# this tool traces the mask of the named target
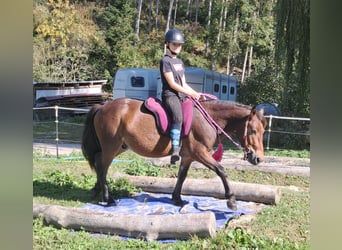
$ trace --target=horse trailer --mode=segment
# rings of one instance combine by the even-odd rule
[[[127,97],[144,100],[151,96],[161,99],[162,85],[160,73],[159,69],[129,68],[118,70],[113,81],[113,98],[116,99],[122,97]],[[188,84],[198,92],[211,94],[216,96],[218,99],[236,101],[237,97],[237,78],[232,76],[201,68],[191,67],[185,67],[185,77]]]

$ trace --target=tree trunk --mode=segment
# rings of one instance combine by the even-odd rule
[[[165,34],[170,28],[171,15],[172,11],[173,5],[174,0],[170,0],[169,5],[168,15],[167,20]]]
[[[178,0],[176,0],[175,8],[174,15],[173,26],[177,25],[176,24],[177,11],[178,5]]]
[[[186,12],[186,16],[187,16],[189,21],[191,21],[191,14],[192,10],[191,12],[192,6],[192,0],[188,0],[187,11]]]
[[[196,4],[195,19],[195,23],[197,26],[198,22],[198,18],[199,6],[199,0],[196,0]]]
[[[247,76],[250,77],[252,69],[251,70],[252,64],[253,49],[253,46],[250,46],[250,50],[248,64],[248,71]]]
[[[227,60],[226,67],[226,74],[229,75],[230,73],[230,61],[229,50],[228,52]]]
[[[152,29],[152,0],[149,0],[149,4],[148,19],[148,34],[150,34]]]
[[[247,46],[244,60],[242,75],[241,82],[242,83],[244,82],[246,67],[248,55],[248,48]]]
[[[136,39],[134,43],[135,47],[137,43],[138,40],[139,42],[139,32],[140,20],[142,5],[142,0],[139,0],[138,2],[138,6],[136,19],[135,30]]]
[[[227,23],[226,19],[227,19],[228,8],[227,4],[228,0],[225,0],[224,9],[223,25],[223,31],[227,30],[226,29],[226,21]]]
[[[208,12],[208,16],[207,29],[210,30],[211,21],[212,5],[212,0],[209,1]],[[205,51],[207,55],[209,48],[209,36],[207,36],[206,39],[206,44]]]
[[[156,12],[155,27],[157,33],[158,31],[158,22],[159,8],[159,0],[156,0]]]
[[[221,38],[222,26],[223,21],[224,5],[224,1],[226,0],[222,0],[221,4],[221,8],[220,17],[218,30],[217,41],[219,43]]]
[[[238,43],[237,42],[237,38],[239,23],[239,16],[240,14],[239,9],[236,9],[235,18],[235,24],[234,28],[233,37],[234,44]]]

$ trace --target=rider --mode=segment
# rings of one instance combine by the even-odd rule
[[[162,82],[162,101],[167,109],[171,119],[170,135],[172,143],[172,147],[171,164],[175,164],[180,158],[179,154],[180,148],[180,140],[181,128],[183,119],[181,106],[181,102],[187,95],[197,100],[201,97],[200,93],[191,88],[186,82],[184,72],[184,64],[182,60],[176,57],[181,51],[184,40],[184,36],[182,32],[176,29],[169,29],[165,35],[166,53],[160,61],[160,70]]]

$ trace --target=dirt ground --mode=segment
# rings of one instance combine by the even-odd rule
[[[282,157],[266,156],[263,162],[256,166],[242,159],[243,153],[239,154],[235,153],[224,153],[223,158],[221,164],[227,168],[241,170],[257,170],[265,172],[274,172],[287,175],[310,176],[310,159],[306,158]],[[59,144],[33,143],[33,149],[41,151],[48,154],[57,155],[57,151],[59,156],[63,155],[69,155],[73,152],[80,152],[82,147],[78,144]],[[169,163],[170,157],[163,157],[161,158],[148,158],[153,164],[158,165],[164,165]],[[195,161],[191,167],[196,167],[200,168],[204,166],[203,165]]]

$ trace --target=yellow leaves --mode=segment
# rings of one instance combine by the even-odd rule
[[[36,27],[36,32],[42,34],[44,38],[45,37],[50,36],[52,32],[51,26],[48,24],[47,20],[45,20],[41,23],[43,24],[38,25],[37,29]]]
[[[76,22],[76,16],[77,12],[75,11],[74,6],[70,4],[68,0],[58,0],[56,1],[52,0],[48,0],[47,6],[48,4],[49,13],[41,22],[37,27],[35,31],[40,34],[45,38],[54,41],[59,41],[62,46],[67,46],[68,41],[72,38],[73,33],[75,30],[74,25]]]
[[[68,0],[56,0],[58,1],[52,0],[48,0],[48,6],[55,9],[55,8],[59,9],[63,9],[67,10],[73,7],[74,6],[70,5],[70,1]]]
[[[34,11],[34,39],[33,54],[34,58],[33,65],[35,76],[39,78],[54,78],[73,79],[75,76],[80,77],[86,73],[89,66],[87,62],[88,54],[92,47],[94,37],[101,36],[96,25],[91,18],[91,13],[88,6],[76,4],[69,4],[69,1],[54,0],[48,0],[48,2],[39,6],[33,7],[38,9]],[[102,39],[98,39],[101,43],[105,41]]]

